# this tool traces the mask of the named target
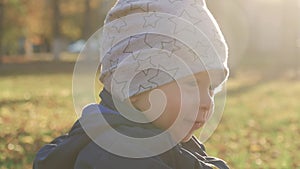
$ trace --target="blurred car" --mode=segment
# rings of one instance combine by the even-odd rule
[[[86,41],[82,39],[78,40],[72,43],[67,47],[67,51],[73,53],[80,53],[81,51],[84,47],[86,43]]]

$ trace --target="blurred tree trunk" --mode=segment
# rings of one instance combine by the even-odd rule
[[[61,12],[59,6],[59,4],[60,0],[51,0],[52,5],[53,19],[53,40],[52,44],[53,60],[58,61],[60,60],[60,55],[62,51],[62,41],[60,25],[61,17]]]
[[[296,59],[295,63],[296,65],[296,73],[297,79],[300,79],[300,20],[299,22],[300,14],[300,0],[298,0],[298,4],[294,6],[296,7],[295,11],[296,9],[296,21],[295,19],[296,27],[296,31],[297,29],[296,36],[297,39],[296,40],[297,47],[296,52],[296,57],[295,55]]]
[[[3,0],[0,0],[0,65],[2,62],[2,57],[3,53],[2,48],[3,32],[4,31],[3,29],[4,25],[3,27],[4,13],[4,4]]]
[[[84,8],[85,8],[84,11],[83,25],[82,32],[82,37],[86,40],[88,40],[89,36],[90,38],[91,28],[91,22],[90,24],[91,18],[91,13],[90,0],[85,0],[84,3],[85,3]]]
[[[298,28],[299,16],[298,11],[298,7],[295,0],[287,0],[283,2],[284,6],[284,20],[283,24],[285,29],[284,30],[284,45],[283,54],[288,61],[288,66],[292,69],[293,77],[296,78],[300,78],[296,76],[298,76],[299,66],[298,52],[297,46]]]
[[[28,58],[32,57],[33,53],[33,45],[28,37],[25,39],[24,49],[25,51],[25,57]]]

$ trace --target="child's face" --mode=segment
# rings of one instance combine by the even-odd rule
[[[171,135],[174,137],[185,134],[185,136],[182,142],[188,141],[192,136],[194,131],[202,127],[207,120],[210,114],[213,110],[213,93],[208,73],[206,72],[201,72],[194,75],[194,81],[192,76],[181,79],[156,88],[154,93],[150,94],[150,91],[131,97],[132,104],[138,109],[144,112],[147,118],[154,120],[151,122],[158,127],[164,129],[168,129],[172,125],[173,125],[178,115],[179,115],[178,123],[174,124],[174,129],[170,130]],[[183,133],[184,128],[191,127],[192,125],[192,129],[187,132]],[[181,114],[179,116],[180,109],[183,109]],[[159,91],[159,90],[164,93],[164,97]],[[181,88],[180,91],[179,84]],[[197,95],[197,91],[199,92]]]

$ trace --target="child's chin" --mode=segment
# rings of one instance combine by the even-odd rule
[[[191,134],[187,135],[187,136],[183,138],[181,142],[184,142],[182,143],[187,142],[192,138],[192,134]]]

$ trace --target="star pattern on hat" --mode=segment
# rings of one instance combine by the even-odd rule
[[[152,82],[151,79],[152,79],[159,76],[159,71],[161,70],[157,69],[146,69],[148,70],[148,74],[146,75],[145,76],[147,80],[148,78],[147,82],[151,84],[153,87],[153,85],[157,87],[158,86],[159,86],[156,82]]]
[[[132,52],[131,57],[135,60],[136,60],[140,57],[141,51],[138,51],[133,53]]]
[[[156,74],[152,77],[147,80],[149,83],[154,84],[157,86],[159,86],[159,84],[158,84],[156,79],[159,77],[160,77],[161,71],[162,70],[156,69]]]
[[[147,41],[148,38],[147,38],[149,34],[147,33],[146,32],[144,39],[144,43],[151,48],[153,48],[153,46],[149,43]]]
[[[148,58],[144,59],[137,59],[137,63],[138,65],[136,69],[134,70],[137,72],[138,72],[145,69],[154,68],[156,67],[156,65],[152,63],[152,58],[150,55]]]
[[[176,2],[182,2],[184,0],[167,0],[172,4],[174,4]]]
[[[157,23],[163,18],[159,16],[156,16],[158,15],[154,12],[150,14],[151,15],[145,16],[143,17],[145,22],[144,23],[143,27],[145,28],[151,26],[152,28],[156,28],[157,27]]]
[[[145,84],[148,86],[143,85],[139,85],[138,90],[133,94],[141,93],[148,90],[153,89],[157,87],[157,85],[151,83],[147,83],[149,84]]]
[[[127,6],[131,4],[131,3],[137,1],[135,0],[121,0],[119,1],[118,2],[118,6],[122,7],[123,8],[125,6]]]
[[[156,84],[158,86],[160,85],[156,82],[158,82],[162,79],[158,79],[167,75],[169,76],[167,77],[172,77],[174,79],[179,69],[179,67],[171,68],[172,69],[167,69],[164,67],[160,65],[159,64],[157,71],[158,72],[154,75],[156,76],[154,76],[147,81],[154,84]]]
[[[152,2],[150,2],[146,3],[138,4],[130,3],[130,8],[131,10],[135,10],[143,12],[149,12],[149,7]]]
[[[198,14],[199,16],[199,21],[193,24],[195,24],[199,28],[203,27],[203,25],[208,24],[209,24],[210,20],[208,18],[207,12],[202,8],[198,9],[200,8],[196,8],[196,10],[200,13]]]
[[[152,83],[154,82],[149,81],[150,79],[158,75],[157,74],[158,69],[144,69],[146,70],[142,70],[139,74],[138,72],[139,76],[142,76],[141,79],[145,79],[141,81],[141,84],[138,84],[137,89],[137,90],[133,92],[135,94],[143,92],[147,90],[148,90],[158,87],[158,84],[156,83]],[[133,89],[135,85],[136,84],[132,84],[132,81],[130,85],[133,85]],[[147,78],[148,80],[146,80]]]
[[[112,27],[113,28],[119,33],[123,30],[122,29],[127,27],[127,22],[123,20],[120,18],[119,18]]]
[[[119,62],[119,58],[118,58],[114,60],[110,59],[109,62],[110,60],[110,64],[109,71],[112,73],[118,66]]]
[[[203,1],[201,0],[194,0],[194,3],[198,3],[203,4]]]
[[[174,78],[175,77],[177,73],[180,68],[178,67],[169,68],[169,69],[164,67],[163,65],[159,64],[158,67],[158,69],[162,70],[166,72],[172,77]]]
[[[200,60],[201,55],[200,54],[196,54],[196,49],[194,49],[196,48],[192,49],[191,48],[187,51],[191,54],[192,58],[189,58],[193,60],[193,62],[198,61],[196,60]],[[189,54],[188,56],[190,56]]]
[[[174,24],[174,28],[173,33],[176,34],[183,33],[181,32],[187,31],[187,32],[195,34],[197,30],[196,30],[195,26],[193,26],[189,24],[186,27],[186,24],[179,24],[178,22],[178,18],[176,17],[171,17],[167,19]],[[184,20],[186,20],[185,18]]]
[[[213,47],[209,44],[205,43],[202,41],[197,41],[195,47],[192,49],[196,50],[194,51],[191,49],[189,50],[190,52],[203,51],[203,53],[197,53],[198,55],[194,55],[194,61],[198,60],[199,58],[201,61],[200,57],[209,57],[208,55],[210,48],[211,48]],[[199,54],[201,56],[198,56]]]
[[[108,46],[109,51],[111,51],[116,39],[116,37],[111,35],[112,34],[108,31],[107,35],[106,33],[107,38],[105,39],[107,39],[106,44],[107,42]],[[104,48],[104,44],[102,48],[103,52],[108,52],[104,50],[108,49],[106,48]]]
[[[194,2],[189,5],[194,8],[199,9],[199,5],[203,6],[204,4],[202,0],[194,0]]]
[[[196,18],[198,17],[193,17],[188,11],[184,10],[183,10],[181,14],[180,13],[179,17],[183,18],[188,21],[192,23],[192,24],[196,24],[202,21],[200,20],[202,19]]]
[[[177,40],[175,39],[174,39],[170,41],[162,41],[161,44],[161,49],[167,50],[171,52],[171,54],[172,54],[177,51],[181,49],[178,45],[176,45]]]
[[[166,50],[162,50],[158,52],[158,54],[163,55],[164,55],[169,58],[171,58],[174,54],[172,52],[164,51]]]
[[[215,39],[213,39],[216,44],[217,45],[222,48],[224,48],[224,42],[223,42],[221,37],[218,31],[216,30],[211,30],[213,33],[213,38]]]
[[[146,76],[150,73],[148,72],[152,69],[146,69],[141,71],[144,75],[145,76]]]
[[[139,46],[140,45],[147,47],[144,49],[151,48],[153,47],[147,43],[146,40],[146,35],[134,35],[136,36],[132,36],[129,38],[128,45],[124,48],[123,53],[134,53],[132,52],[136,51],[135,46],[136,44],[132,44],[132,42],[135,42],[136,43],[137,40],[140,40]],[[140,44],[143,43],[145,44]]]
[[[119,81],[114,77],[112,77],[113,84],[112,85],[113,89],[112,90],[113,95],[115,93],[121,93],[123,98],[126,98],[127,94],[128,96],[128,91],[126,90],[127,84],[128,86],[128,81]]]

